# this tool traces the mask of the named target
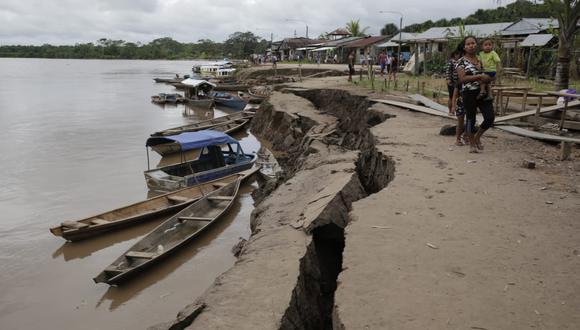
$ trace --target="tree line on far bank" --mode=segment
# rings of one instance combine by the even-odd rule
[[[263,53],[269,46],[269,41],[259,37],[250,32],[236,32],[223,42],[217,42],[207,39],[202,39],[195,43],[181,43],[168,37],[159,38],[145,44],[130,42],[124,40],[100,39],[95,43],[88,43],[58,46],[46,44],[40,46],[20,45],[12,45],[0,46],[0,57],[21,58],[59,58],[82,59],[191,59],[217,59],[226,57],[235,58],[245,58],[254,53]]]

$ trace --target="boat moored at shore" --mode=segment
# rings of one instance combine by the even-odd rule
[[[243,171],[252,167],[257,158],[256,154],[245,154],[239,142],[223,132],[208,130],[204,130],[196,132],[188,132],[171,136],[154,136],[149,138],[146,143],[147,148],[160,144],[171,143],[178,143],[182,151],[200,149],[199,157],[191,161],[184,161],[184,156],[181,163],[148,170],[144,172],[145,179],[149,189],[156,191],[171,191],[199,184]]]

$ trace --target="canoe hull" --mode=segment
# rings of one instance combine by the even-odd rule
[[[96,283],[119,284],[170,255],[200,235],[225,214],[231,207],[238,193],[241,180],[237,180],[205,196],[200,200],[184,209],[164,222],[134,245],[118,258],[102,272],[93,279]]]
[[[136,224],[150,220],[157,219],[161,216],[170,215],[179,211],[193,203],[206,194],[210,193],[218,188],[217,185],[221,185],[233,182],[238,179],[245,180],[257,172],[259,168],[254,168],[242,172],[200,185],[176,191],[135,203],[103,213],[73,222],[90,225],[76,229],[72,229],[62,225],[50,228],[51,233],[73,242],[93,237]],[[186,195],[193,196],[187,201],[165,207],[159,205],[160,209],[150,210],[162,200],[172,198],[172,196],[181,196]],[[91,224],[91,220],[97,218],[109,218],[111,222],[95,225]],[[123,214],[136,212],[136,214],[115,219],[111,219],[115,214]],[[137,213],[141,208],[148,211]],[[198,194],[197,197],[191,195]]]
[[[151,136],[161,136],[174,135],[186,132],[196,131],[206,129],[210,129],[215,126],[219,124],[223,124],[234,120],[245,119],[250,119],[254,116],[254,112],[248,111],[243,111],[232,114],[220,117],[199,122],[198,123],[181,126],[171,128],[151,134]]]

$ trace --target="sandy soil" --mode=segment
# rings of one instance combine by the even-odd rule
[[[386,188],[352,204],[351,221],[346,227],[342,267],[335,296],[333,317],[335,329],[580,329],[580,284],[578,280],[580,265],[580,151],[574,148],[571,161],[558,161],[558,147],[492,129],[483,139],[485,150],[482,154],[469,154],[467,147],[453,147],[454,137],[439,136],[439,128],[450,120],[383,105],[374,105],[373,110],[395,116],[372,128],[377,149],[395,162],[395,177]],[[326,167],[338,149],[329,148],[322,155],[319,166],[314,162],[267,198],[261,208],[257,230],[247,244],[237,265],[220,277],[199,301],[208,304],[190,329],[223,328],[234,325],[240,328],[279,328],[291,307],[301,272],[299,259],[305,257],[311,238],[295,221],[304,215],[301,205],[311,203],[324,186],[335,180]],[[308,88],[338,88],[364,95],[369,93],[345,82],[345,76],[304,81],[293,86]],[[278,107],[294,113],[291,99],[281,98]],[[521,167],[523,159],[536,161],[535,170]]]
[[[469,154],[466,147],[452,147],[453,137],[438,136],[438,130],[447,120],[387,107],[383,110],[397,116],[372,129],[381,150],[397,160],[395,178],[385,190],[353,204],[352,221],[347,228],[343,267],[336,296],[337,314],[346,329],[520,329],[529,328],[552,329],[576,329],[580,327],[580,284],[577,279],[580,268],[580,195],[580,153],[575,149],[575,161],[557,162],[558,148],[491,129],[484,139],[485,153]],[[533,159],[540,165],[534,170],[521,168],[523,159]]]

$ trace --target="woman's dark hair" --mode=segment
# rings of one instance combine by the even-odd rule
[[[462,56],[465,54],[465,44],[468,39],[474,39],[475,43],[478,44],[477,38],[475,36],[469,35],[470,36],[466,36],[459,44],[457,48],[457,52],[458,50]]]

